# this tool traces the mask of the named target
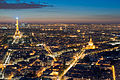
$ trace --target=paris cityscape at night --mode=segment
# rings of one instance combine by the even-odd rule
[[[0,80],[120,80],[120,14],[120,4],[119,6],[120,1],[106,0],[99,0],[101,1],[94,0],[90,1],[90,0],[36,0],[0,0]]]

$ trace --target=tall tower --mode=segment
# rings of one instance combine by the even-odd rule
[[[19,31],[19,27],[18,24],[19,26],[18,21],[18,17],[16,17],[16,31]]]
[[[18,17],[16,17],[16,31],[13,37],[15,40],[15,38],[18,39],[22,37],[21,32],[20,34],[19,28]]]

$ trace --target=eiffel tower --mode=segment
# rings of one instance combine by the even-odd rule
[[[15,39],[20,39],[22,36],[19,30],[18,17],[16,17],[16,31],[13,37]]]

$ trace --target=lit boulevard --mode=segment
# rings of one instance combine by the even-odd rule
[[[63,76],[67,73],[70,68],[71,70],[71,66],[72,68],[78,60],[79,59],[83,59],[85,55],[84,53],[85,51],[84,47],[79,54],[78,52],[78,56],[76,56],[76,57],[66,69],[59,75],[58,80],[61,80],[62,76]]]

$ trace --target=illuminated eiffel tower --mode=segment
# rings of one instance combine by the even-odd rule
[[[16,31],[13,37],[15,39],[20,39],[22,36],[19,30],[19,28],[18,17],[16,17]]]

